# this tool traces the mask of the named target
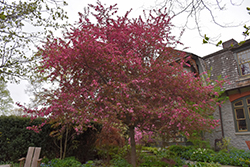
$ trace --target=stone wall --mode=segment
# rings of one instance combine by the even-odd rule
[[[211,79],[216,80],[220,74],[223,77],[221,78],[226,78],[227,76],[227,80],[230,81],[230,84],[225,84],[224,87],[227,90],[233,89],[238,87],[236,81],[239,80],[239,72],[237,63],[236,59],[236,55],[230,50],[229,49],[225,49],[217,53],[215,53],[212,55],[207,56],[203,58],[203,64],[205,71],[207,71],[211,70]]]
[[[227,80],[231,83],[229,84],[225,84],[224,87],[227,90],[231,90],[237,88],[239,88],[239,84],[242,79],[242,78],[239,74],[239,72],[236,58],[236,54],[235,54],[229,49],[224,49],[211,55],[209,55],[205,57],[201,61],[204,71],[209,71],[212,67],[211,74],[211,79],[215,81],[220,74],[224,79],[227,75]],[[221,107],[222,116],[222,120],[224,133],[224,137],[229,137],[231,140],[231,146],[235,147],[239,149],[249,150],[249,149],[246,144],[245,141],[250,141],[250,132],[236,132],[235,130],[235,126],[232,105],[231,103],[228,99]],[[206,133],[205,138],[209,140],[212,147],[213,145],[214,148],[215,143],[215,139],[219,139],[223,136],[222,135],[221,127],[217,127],[212,133]],[[220,119],[219,112],[219,107],[214,114],[215,119]]]
[[[225,137],[229,137],[231,140],[231,146],[235,147],[239,149],[249,150],[245,141],[249,141],[250,139],[249,134],[250,136],[250,132],[236,132],[235,130],[235,126],[233,114],[233,111],[231,103],[228,99],[225,104],[222,105],[223,124],[224,128],[224,133]]]
[[[235,126],[234,122],[233,111],[231,103],[228,99],[221,107],[222,116],[222,120],[224,133],[224,137],[228,137],[231,139],[230,146],[232,146],[239,149],[249,150],[249,149],[246,144],[245,141],[250,141],[250,136],[249,138],[250,132],[246,132],[244,133],[240,132],[240,133],[235,131]],[[209,140],[212,147],[214,147],[215,143],[215,139],[219,139],[223,136],[222,135],[221,127],[217,127],[212,133],[206,133],[205,135],[205,139]],[[218,107],[216,111],[214,114],[215,119],[219,119],[219,109]]]
[[[215,145],[215,139],[221,139],[222,137],[222,135],[221,126],[219,126],[217,127],[213,130],[211,131],[213,132],[209,132],[205,133],[204,137],[207,142],[208,140],[210,144],[213,149]],[[217,108],[213,115],[214,115],[214,117],[216,120],[220,119],[219,112],[219,108]]]

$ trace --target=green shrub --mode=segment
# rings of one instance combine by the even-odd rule
[[[211,155],[215,154],[215,152],[213,150],[209,149],[197,148],[199,149],[196,149],[193,153],[190,158],[190,160],[194,161],[207,162],[211,162]]]
[[[218,163],[212,163],[214,162],[210,163],[202,162],[198,162],[194,164],[189,164],[188,167],[220,167],[222,166]]]
[[[250,161],[248,161],[250,158],[250,152],[248,151],[241,150],[237,149],[231,149],[229,152],[226,150],[225,149],[218,152],[214,152],[213,150],[209,149],[198,148],[196,149],[192,147],[188,147],[185,149],[179,146],[174,146],[172,149],[170,146],[169,150],[176,150],[180,157],[181,157],[188,160],[204,162],[215,162],[219,163],[223,165],[227,165],[240,166],[247,167],[250,165]],[[184,151],[181,153],[180,149]]]
[[[143,161],[140,163],[140,166],[143,167],[153,167],[151,166],[163,167],[167,166],[167,163],[163,161],[161,161],[158,157],[154,155],[142,154],[142,157],[139,158]]]
[[[229,147],[231,139],[229,137],[225,137],[224,139],[223,137],[221,142],[220,140],[217,144],[217,146],[218,146],[220,150],[229,151]]]
[[[161,150],[161,148],[155,147],[147,147],[143,146],[142,149],[144,151],[148,151],[153,153],[156,154]]]
[[[244,159],[240,158],[239,161],[243,164],[245,164],[243,165],[247,167],[250,166],[250,159]]]
[[[213,156],[212,155],[211,160],[215,162],[219,162],[220,164],[227,165],[239,166],[248,167],[249,165],[248,161],[245,161],[249,159],[250,159],[250,152],[248,151],[241,150],[235,149],[233,149],[228,152],[224,150],[222,150]]]
[[[111,165],[115,167],[132,167],[132,165],[128,163],[128,161],[126,159],[122,158],[115,158],[111,160]]]
[[[37,119],[32,122],[31,122],[30,118],[26,118],[15,116],[0,116],[0,130],[1,134],[0,139],[0,152],[5,154],[0,154],[0,161],[12,161],[17,162],[18,159],[26,156],[28,148],[29,147],[31,146],[42,147],[41,156],[42,158],[45,154],[46,156],[55,157],[57,150],[57,149],[54,145],[53,140],[49,137],[48,133],[50,132],[50,127],[51,126],[47,125],[43,127],[43,131],[39,133],[35,133],[34,131],[28,130],[27,131],[26,127],[39,124],[43,121],[41,119]]]
[[[86,163],[81,166],[84,167],[90,167],[94,166],[94,162],[92,161],[87,161]]]
[[[198,148],[211,148],[210,143],[209,141],[203,139],[204,133],[201,131],[197,131],[193,133],[192,132],[191,136],[189,136],[188,142],[191,142],[193,145],[193,147]]]
[[[181,153],[180,157],[185,158],[183,159],[190,160],[191,158],[191,157],[196,150],[195,148],[191,147],[185,151]]]
[[[184,153],[182,152],[187,152],[189,150],[194,148],[192,146],[188,146],[176,145],[172,145],[168,147],[169,150],[176,153],[179,157],[180,156]]]
[[[75,159],[75,157],[68,157],[62,160],[58,159],[52,159],[52,160],[48,162],[48,164],[43,163],[42,162],[41,167],[80,167],[83,165],[80,162]]]
[[[111,157],[111,159],[110,164],[115,167],[131,167],[132,165],[128,163],[126,159],[124,158],[127,157],[128,153],[130,149],[130,146],[129,145],[125,145],[125,146],[121,148],[117,146],[112,148],[111,150],[110,148],[109,154]]]
[[[143,152],[141,153],[139,158],[140,166],[175,166],[181,166],[185,164],[183,159],[181,159],[175,152],[168,150],[170,149],[153,148],[145,148],[144,146],[143,150],[147,150],[152,152],[153,153],[149,153]]]

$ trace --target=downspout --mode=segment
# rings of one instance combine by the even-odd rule
[[[224,137],[224,133],[223,124],[222,115],[221,106],[219,104],[219,113],[221,126],[222,136],[223,139]]]

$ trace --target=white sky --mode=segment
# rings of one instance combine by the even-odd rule
[[[223,28],[215,25],[211,22],[211,18],[207,12],[203,12],[201,16],[200,22],[202,34],[207,34],[207,36],[212,37],[218,42],[219,40],[226,41],[233,38],[238,42],[244,40],[243,34],[241,35],[244,30],[243,26],[245,23],[250,26],[250,16],[247,12],[246,7],[250,7],[250,0],[246,0],[239,6],[232,6],[229,0],[224,0],[225,6],[227,10],[220,12],[215,12],[214,14],[219,23],[223,24],[226,23],[230,23],[230,25],[237,25],[242,24],[241,26],[228,28]],[[190,52],[202,57],[204,56],[222,49],[221,47],[216,47],[215,45],[207,44],[202,44],[202,39],[199,35],[197,29],[186,29],[183,36],[182,35],[181,41],[184,45],[177,48],[181,50],[186,47],[189,49],[184,50]],[[125,14],[125,12],[132,8],[133,10],[131,16],[135,17],[139,15],[143,9],[148,9],[156,4],[154,0],[131,0],[121,1],[117,2],[116,0],[101,0],[101,2],[109,5],[114,4],[118,2],[119,14]],[[68,5],[66,9],[71,23],[78,21],[78,12],[83,12],[83,8],[89,3],[95,3],[95,0],[72,0],[68,1],[69,7]],[[25,103],[29,102],[29,97],[25,92],[28,82],[23,81],[19,84],[9,84],[8,87],[14,102],[18,102]],[[177,26],[181,25],[186,19],[182,17],[173,20],[173,24]],[[232,2],[238,4],[243,0],[232,0]],[[173,34],[180,34],[180,30],[175,29]],[[216,0],[206,0],[212,2]],[[191,23],[189,28],[193,28]]]

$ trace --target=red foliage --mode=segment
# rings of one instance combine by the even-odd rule
[[[125,143],[125,139],[122,136],[119,129],[118,129],[114,127],[110,127],[104,126],[102,129],[101,133],[99,135],[98,133],[97,139],[95,143],[96,146],[99,147],[111,147],[116,146],[123,147]]]
[[[78,24],[66,33],[63,39],[48,39],[47,43],[39,50],[42,57],[41,67],[37,68],[38,73],[47,74],[47,78],[52,82],[59,81],[59,87],[53,91],[53,95],[47,100],[47,106],[38,110],[25,110],[29,113],[35,114],[38,116],[47,116],[54,121],[63,118],[65,125],[70,123],[79,125],[74,130],[81,132],[86,124],[88,124],[92,121],[111,123],[115,122],[122,123],[128,127],[133,132],[135,127],[147,130],[153,130],[161,128],[168,132],[182,132],[188,135],[194,131],[199,130],[207,130],[217,125],[218,122],[209,117],[214,112],[217,102],[218,92],[215,91],[215,86],[220,86],[224,81],[219,81],[213,85],[205,85],[204,80],[199,77],[195,78],[193,73],[184,72],[183,67],[186,61],[185,53],[175,51],[172,46],[178,43],[171,34],[171,28],[170,19],[165,11],[151,11],[142,18],[130,19],[128,16],[130,12],[128,12],[123,16],[114,17],[117,12],[116,5],[108,7],[105,7],[99,2],[95,5],[88,6],[93,10],[84,14],[80,14],[80,19]],[[96,18],[96,22],[90,19],[90,14]],[[130,137],[134,135],[131,131]],[[210,82],[208,78],[206,82]]]

